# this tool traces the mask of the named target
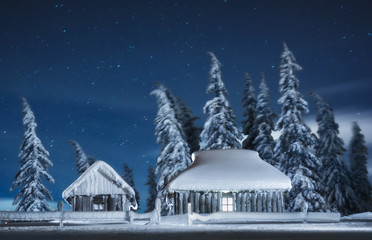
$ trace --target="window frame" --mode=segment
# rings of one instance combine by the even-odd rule
[[[234,198],[233,194],[229,193],[230,194],[223,194],[221,198],[221,211],[224,212],[233,212],[235,211],[234,202]]]

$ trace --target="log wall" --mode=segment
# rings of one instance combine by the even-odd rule
[[[96,196],[73,196],[71,200],[72,210],[73,211],[85,212],[94,211],[94,204],[103,204],[103,209],[100,211],[123,211],[126,206],[125,202],[127,202],[125,195],[100,195]]]
[[[283,191],[277,191],[257,192],[251,191],[253,192],[237,192],[227,193],[227,195],[233,197],[233,207],[235,212],[283,212],[284,210]],[[196,213],[210,213],[222,211],[222,204],[221,200],[225,193],[217,192],[196,192],[193,191],[189,192],[175,192],[173,196],[174,198],[174,214],[183,214],[187,213],[187,204],[191,202],[191,210]]]

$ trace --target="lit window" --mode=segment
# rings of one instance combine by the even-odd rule
[[[227,212],[232,212],[233,210],[233,197],[231,196],[224,196],[226,197],[222,197],[222,211]]]
[[[93,210],[96,211],[103,211],[104,209],[104,204],[93,204]]]

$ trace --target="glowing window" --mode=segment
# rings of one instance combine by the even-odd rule
[[[227,212],[232,212],[234,210],[233,207],[233,197],[231,196],[225,196],[223,197],[222,198],[222,211]]]
[[[93,204],[93,211],[103,211],[104,209],[104,204]]]

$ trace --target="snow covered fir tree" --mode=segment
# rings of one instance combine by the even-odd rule
[[[253,122],[253,128],[258,130],[257,136],[254,139],[253,144],[254,148],[259,154],[261,158],[272,165],[277,167],[278,165],[274,158],[273,153],[273,149],[275,145],[275,142],[272,136],[272,132],[274,129],[274,118],[276,115],[272,110],[270,106],[270,93],[265,80],[264,74],[262,72],[261,77],[261,82],[259,86],[260,92],[257,97],[257,102],[255,111],[256,113],[256,117]]]
[[[349,148],[349,159],[351,171],[351,175],[353,180],[353,186],[355,190],[356,195],[361,206],[361,211],[372,211],[372,207],[371,198],[372,188],[371,184],[368,179],[367,160],[368,150],[366,146],[365,140],[360,128],[357,122],[353,122],[352,129],[352,137],[350,141]]]
[[[75,152],[76,160],[76,166],[77,174],[81,175],[83,173],[96,161],[98,160],[91,156],[86,154],[82,148],[79,143],[73,140],[70,140],[69,142],[73,147]]]
[[[242,144],[238,141],[242,139],[241,133],[236,125],[236,119],[231,105],[228,99],[228,92],[222,80],[221,71],[221,64],[212,52],[207,52],[211,59],[211,63],[209,75],[209,81],[210,83],[207,89],[207,93],[212,93],[215,97],[211,100],[207,101],[203,109],[204,113],[209,115],[204,125],[204,129],[201,133],[201,138],[204,142],[204,144],[201,148],[202,150],[225,149],[240,149]]]
[[[34,114],[31,109],[26,99],[22,97],[23,117],[23,124],[25,129],[22,144],[19,152],[20,164],[20,168],[16,175],[11,188],[10,191],[18,188],[20,189],[14,200],[13,205],[17,205],[16,211],[49,211],[53,210],[48,204],[47,200],[53,201],[50,191],[46,188],[42,182],[43,178],[52,183],[54,183],[54,179],[48,172],[48,168],[53,166],[52,162],[49,158],[49,153],[45,148],[36,134],[36,129],[37,125]]]
[[[274,149],[274,156],[279,165],[280,169],[292,180],[292,189],[287,195],[286,200],[288,211],[301,211],[301,204],[307,203],[309,211],[326,211],[326,206],[325,201],[319,191],[320,176],[317,170],[321,167],[321,163],[312,151],[315,141],[310,129],[305,123],[302,117],[302,113],[308,113],[309,111],[307,102],[299,91],[299,81],[295,73],[303,69],[297,64],[294,56],[284,42],[280,61],[280,65],[279,69],[280,73],[279,89],[281,96],[277,103],[282,106],[282,112],[276,124],[276,130],[282,131]]]
[[[157,186],[155,168],[152,166],[150,166],[148,170],[148,178],[146,184],[148,187],[148,193],[149,195],[146,201],[146,211],[144,212],[149,212],[153,210],[155,207],[155,201],[157,197]]]
[[[243,149],[249,149],[253,150],[255,149],[254,145],[254,141],[256,137],[258,134],[258,128],[254,129],[254,124],[256,117],[256,107],[257,103],[255,95],[255,91],[252,80],[249,75],[249,74],[245,72],[244,75],[245,79],[244,90],[243,94],[242,103],[244,110],[243,116],[246,118],[242,123],[242,132],[246,137],[243,141],[242,145]]]
[[[122,177],[125,182],[131,187],[132,187],[135,193],[135,198],[138,205],[137,211],[138,210],[140,209],[140,195],[136,188],[135,189],[135,184],[133,174],[133,170],[129,166],[127,163],[123,163],[123,175]]]
[[[339,212],[343,215],[346,215],[357,212],[361,210],[359,202],[355,194],[350,173],[341,156],[346,152],[343,141],[339,136],[339,126],[335,121],[333,111],[330,105],[321,97],[316,93],[309,94],[313,97],[317,107],[316,120],[318,124],[318,140],[316,146],[316,155],[322,164],[322,193],[326,200],[328,209],[334,212]]]
[[[155,134],[157,137],[157,143],[161,145],[161,151],[158,157],[157,162],[156,172],[159,176],[157,187],[157,197],[160,198],[162,204],[161,211],[162,215],[167,215],[169,211],[167,192],[166,187],[172,178],[173,178],[186,168],[191,165],[191,160],[190,151],[182,126],[176,117],[174,106],[168,96],[166,88],[161,86],[150,93],[157,98],[158,112],[154,121],[155,125]]]
[[[203,128],[198,127],[195,122],[200,117],[193,116],[191,109],[187,105],[182,99],[173,95],[171,91],[162,84],[157,82],[156,84],[160,90],[161,89],[166,92],[167,96],[173,107],[177,121],[180,123],[185,136],[185,140],[186,140],[190,149],[190,153],[197,151],[200,149],[199,141],[200,143],[200,134]]]
[[[200,148],[200,134],[202,130],[202,128],[198,127],[195,122],[195,121],[199,119],[199,117],[193,116],[192,112],[185,102],[180,98],[176,96],[176,103],[175,101],[176,109],[176,116],[179,121],[181,124],[188,143],[190,149],[190,153],[192,153],[199,150]]]

